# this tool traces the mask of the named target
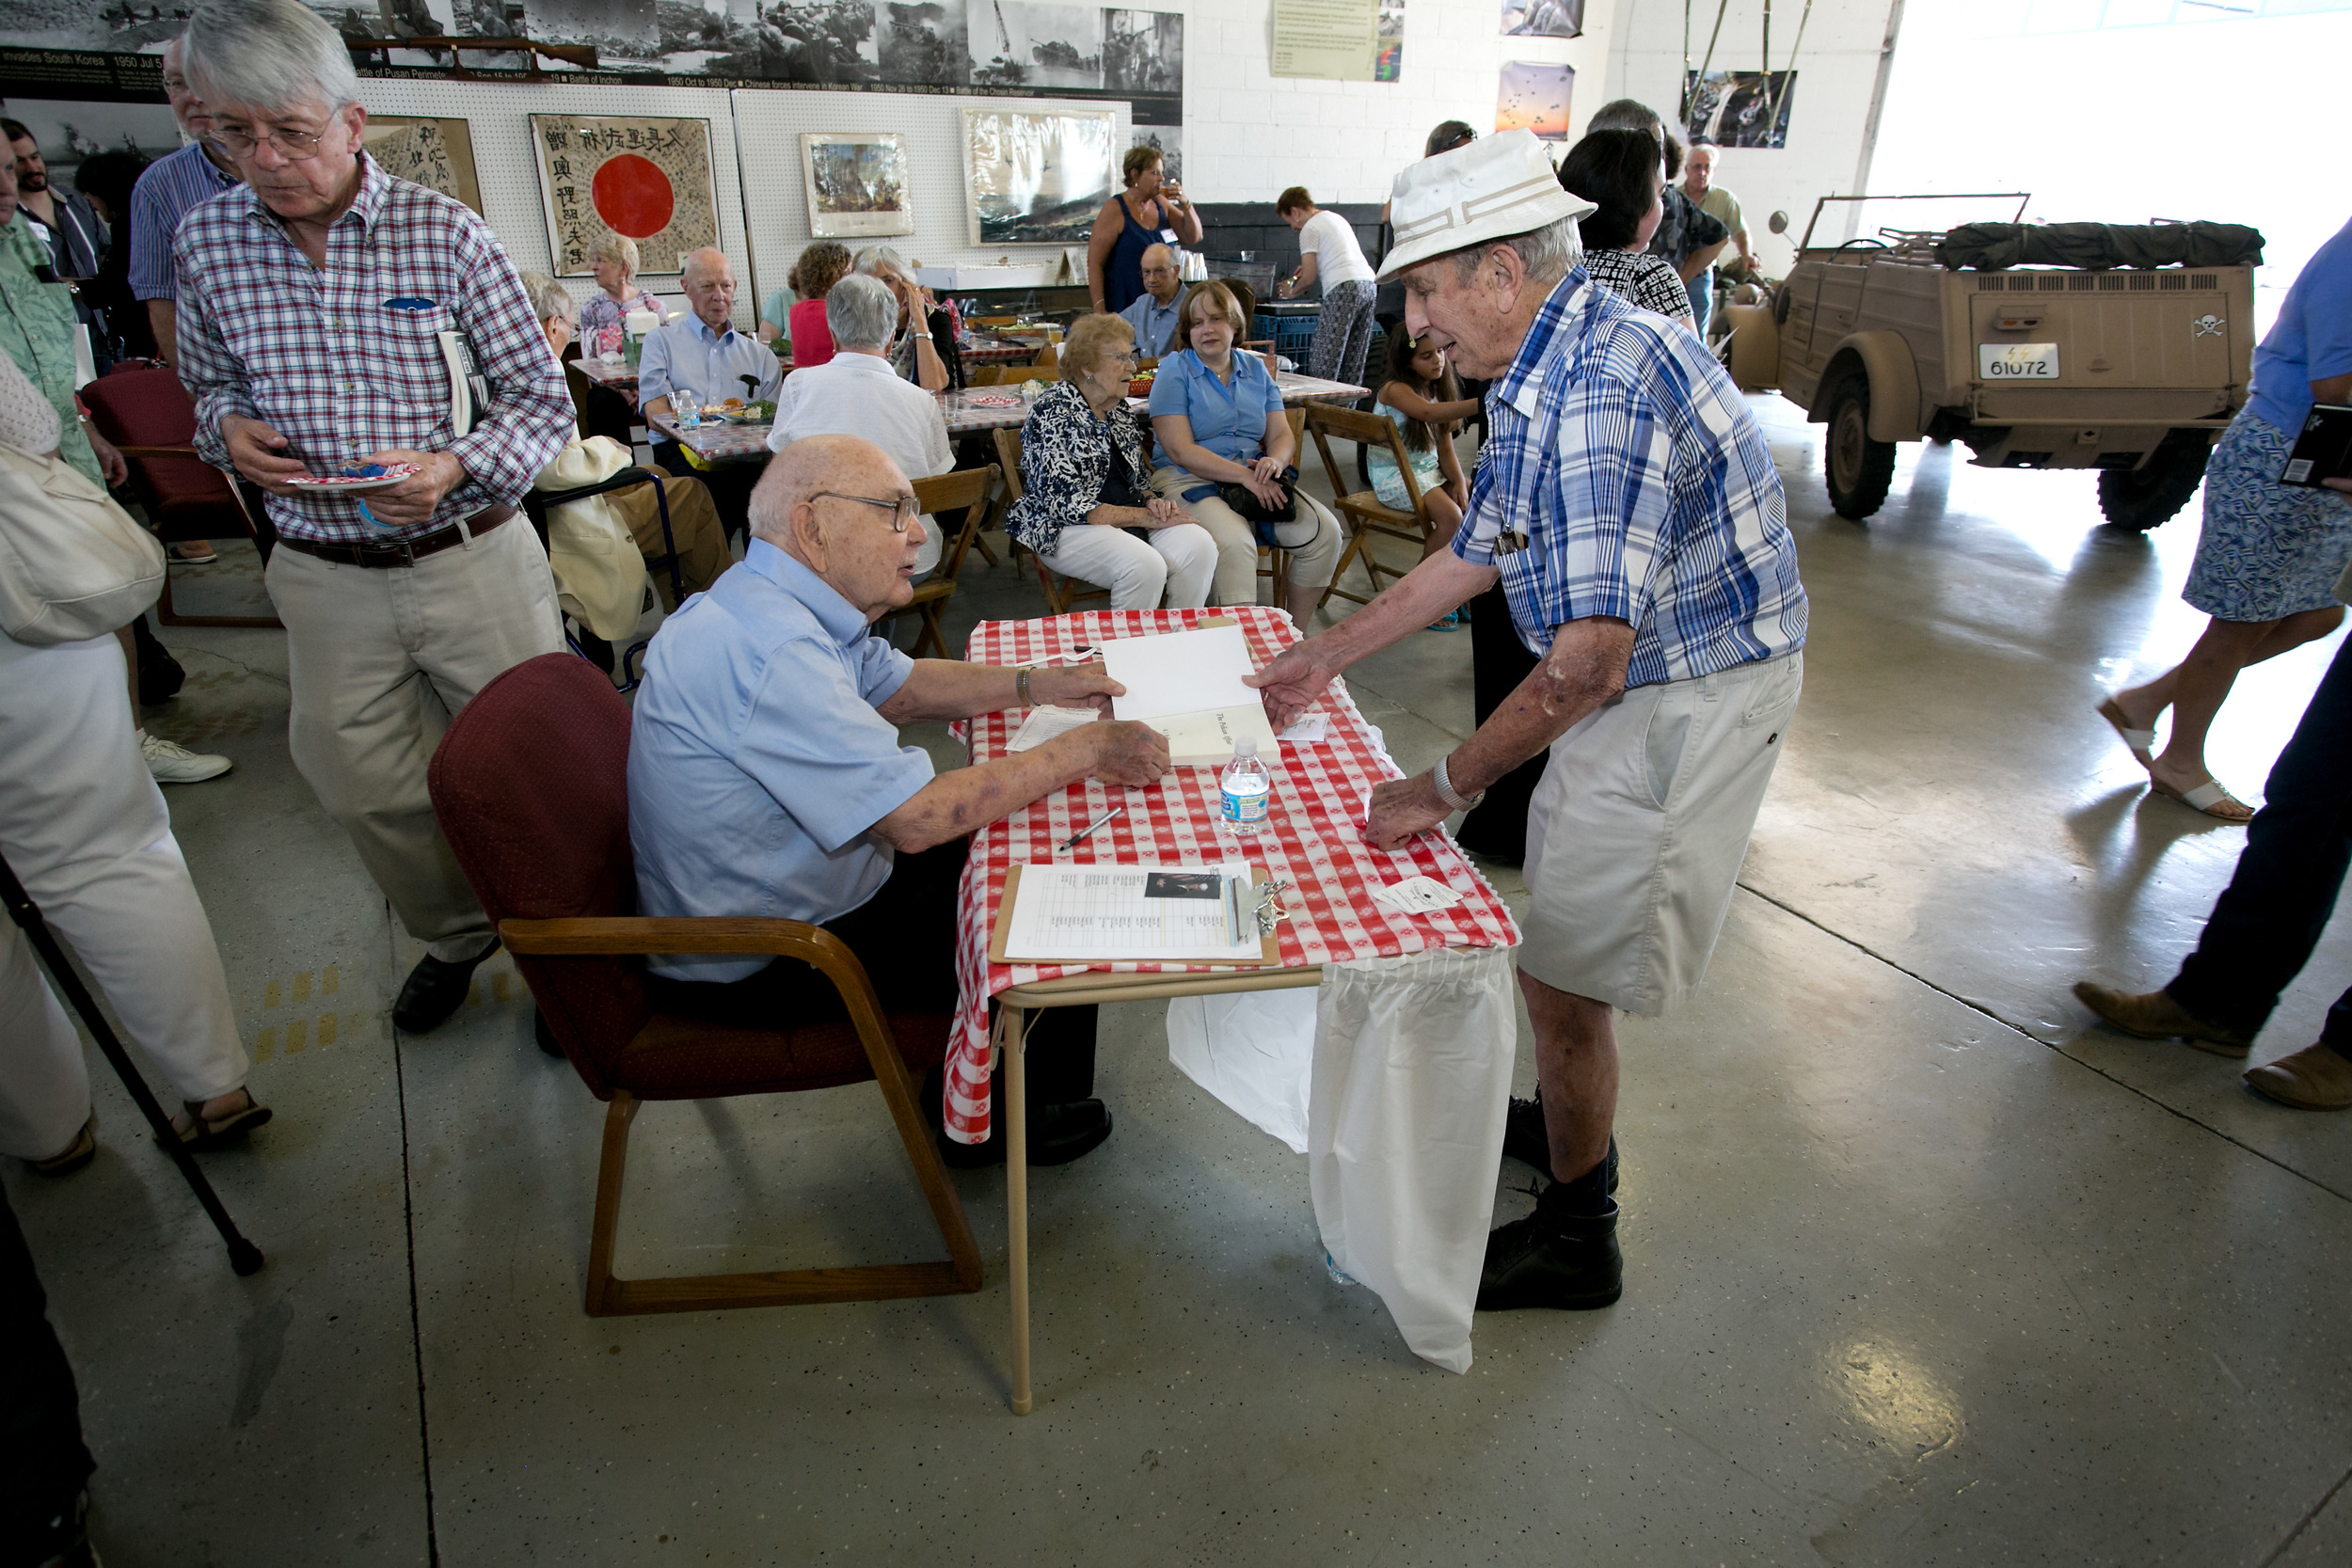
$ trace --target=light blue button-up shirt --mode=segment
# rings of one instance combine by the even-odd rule
[[[1180,307],[1184,296],[1181,292],[1175,300],[1165,306],[1146,291],[1119,314],[1134,328],[1138,356],[1156,357],[1167,355],[1173,346]]]
[[[641,356],[639,386],[642,400],[674,396],[681,387],[698,393],[703,404],[719,403],[727,398],[773,399],[783,377],[777,356],[755,339],[730,329],[720,335],[697,316],[690,315],[662,326],[646,338]],[[748,373],[759,377],[758,390],[747,392],[739,377]]]
[[[759,916],[823,923],[852,911],[872,897],[892,871],[892,850],[868,831],[932,780],[933,765],[921,748],[899,746],[898,729],[875,711],[906,681],[914,661],[870,631],[865,616],[802,562],[764,540],[753,539],[742,562],[668,618],[653,640],[635,703],[628,773],[631,834],[641,912],[650,916]],[[650,962],[654,972],[676,979],[724,983],[755,974],[771,960],[757,957],[664,956]]]
[[[1279,386],[1258,355],[1235,350],[1231,355],[1233,375],[1230,385],[1203,364],[1191,349],[1162,359],[1148,400],[1150,416],[1184,415],[1195,442],[1218,456],[1245,465],[1254,463],[1263,451],[1267,415],[1284,407]],[[1163,451],[1162,466],[1168,466]]]

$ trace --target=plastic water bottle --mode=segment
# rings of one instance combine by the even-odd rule
[[[1263,829],[1270,797],[1270,775],[1257,754],[1257,741],[1252,737],[1235,741],[1235,755],[1221,773],[1222,828],[1238,835],[1254,836]]]

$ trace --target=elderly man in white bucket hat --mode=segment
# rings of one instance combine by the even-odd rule
[[[1491,1234],[1479,1306],[1601,1307],[1622,1294],[1612,1132],[1619,1075],[1613,1012],[1659,1015],[1698,983],[1723,923],[1755,818],[1798,703],[1807,613],[1779,479],[1761,432],[1733,384],[1692,334],[1592,284],[1581,269],[1577,220],[1592,207],[1561,188],[1541,143],[1517,130],[1414,164],[1395,181],[1391,209],[1397,241],[1380,275],[1405,282],[1408,330],[1448,351],[1463,373],[1486,379],[1490,434],[1455,540],[1342,625],[1289,650],[1254,677],[1279,728],[1307,707],[1339,673],[1502,581],[1518,635],[1541,662],[1507,703],[1430,771],[1375,790],[1364,833],[1375,846],[1394,847],[1475,803],[1486,785],[1548,746],[1550,763],[1530,806],[1520,980],[1536,1037],[1540,1099],[1512,1104],[1503,1151],[1553,1175],[1534,1213]]]

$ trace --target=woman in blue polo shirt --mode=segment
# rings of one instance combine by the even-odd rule
[[[1275,379],[1257,356],[1234,352],[1245,320],[1232,290],[1214,280],[1191,286],[1180,308],[1175,352],[1160,360],[1149,402],[1161,466],[1152,476],[1153,490],[1183,504],[1216,542],[1219,554],[1212,591],[1217,603],[1227,607],[1256,603],[1258,531],[1219,496],[1220,486],[1242,485],[1268,508],[1279,509],[1284,488],[1280,477],[1295,461],[1297,447]],[[1342,550],[1343,533],[1333,515],[1294,484],[1295,520],[1271,524],[1274,546],[1292,551],[1288,610],[1304,626],[1331,579]]]

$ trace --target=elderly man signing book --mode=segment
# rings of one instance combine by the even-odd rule
[[[1002,760],[938,775],[922,749],[899,744],[898,724],[1043,705],[1103,709],[1124,689],[1097,664],[1014,670],[941,659],[914,660],[870,631],[874,621],[909,602],[925,532],[909,479],[876,445],[833,434],[798,440],[771,462],[751,501],[752,537],[742,564],[664,623],[653,641],[634,710],[628,768],[631,835],[644,914],[762,916],[818,923],[847,942],[893,1003],[915,1010],[954,1011],[957,890],[973,831],[1089,776],[1131,787],[1153,784],[1170,766],[1166,739],[1143,723],[1101,720]],[[655,959],[650,983],[662,1007],[714,1021],[754,1022],[788,1015],[808,1022],[845,1016],[834,988],[800,960],[683,955]],[[1092,1094],[1095,1009],[1056,1008],[1029,1033],[1030,1163],[1060,1164],[1087,1153],[1110,1134],[1110,1113]],[[1004,1158],[994,1132],[977,1147],[941,1140],[948,1163],[967,1168]],[[933,1082],[923,1100],[940,1117],[944,1085]]]

